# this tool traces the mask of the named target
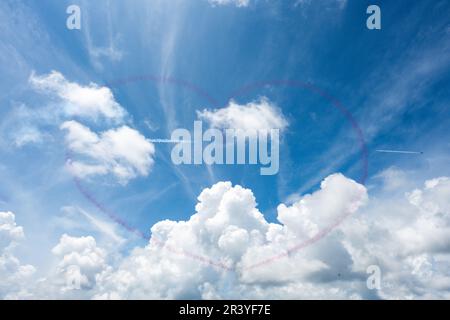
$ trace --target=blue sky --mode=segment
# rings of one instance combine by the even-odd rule
[[[107,224],[107,228],[127,241],[119,251],[124,254],[134,247],[147,242],[112,222],[107,212],[149,236],[151,226],[161,220],[187,220],[195,211],[198,194],[218,181],[230,181],[252,190],[260,210],[269,222],[277,221],[277,205],[318,189],[323,178],[337,172],[366,185],[370,196],[380,192],[382,173],[393,168],[407,173],[410,188],[420,187],[425,180],[449,175],[450,82],[449,23],[450,5],[448,1],[375,1],[382,9],[382,30],[366,29],[366,9],[373,1],[272,1],[256,0],[241,8],[232,3],[221,5],[202,0],[188,1],[41,1],[3,1],[0,5],[0,181],[0,211],[12,211],[26,232],[26,238],[17,250],[22,262],[40,266],[41,273],[52,265],[51,249],[64,232],[74,236],[96,235],[101,238],[102,231],[86,223],[78,224],[68,223],[67,213],[77,208]],[[154,164],[149,172],[122,184],[109,176],[81,179],[80,184],[92,195],[91,200],[81,193],[65,164],[69,153],[63,132],[48,108],[59,103],[51,94],[37,90],[31,84],[30,77],[47,75],[54,70],[62,74],[67,81],[87,87],[91,83],[110,88],[115,100],[127,113],[124,123],[149,139],[168,139],[172,130],[179,127],[191,130],[198,110],[225,108],[232,99],[243,106],[264,96],[280,109],[289,124],[282,137],[280,148],[280,172],[274,176],[260,176],[258,166],[174,166],[169,158],[172,145],[155,144]],[[67,30],[65,9],[72,3],[81,7],[82,30]],[[110,121],[85,121],[93,132],[102,132],[114,127]],[[368,177],[363,181],[365,161],[362,155],[360,137],[356,128],[361,130],[367,152]],[[419,155],[376,153],[377,149],[422,151]],[[39,138],[22,144],[16,140],[30,131],[39,130]],[[344,107],[345,114],[334,107],[331,98]]]

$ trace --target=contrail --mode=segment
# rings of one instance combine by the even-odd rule
[[[155,143],[191,143],[191,141],[189,140],[180,140],[164,139],[148,139],[150,142]]]
[[[423,154],[423,152],[415,151],[411,151],[395,150],[387,150],[379,149],[374,151],[384,153],[392,153],[409,154]]]

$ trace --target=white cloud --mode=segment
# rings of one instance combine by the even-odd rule
[[[195,214],[185,221],[160,221],[153,226],[150,242],[144,247],[137,247],[126,256],[112,263],[104,250],[98,247],[93,237],[76,238],[64,235],[52,251],[60,260],[55,270],[40,285],[47,288],[55,286],[53,290],[35,292],[37,296],[92,298],[98,299],[223,298],[323,298],[355,299],[362,298],[444,298],[450,297],[450,178],[444,177],[428,180],[423,187],[404,192],[404,198],[389,197],[396,183],[390,184],[367,203],[367,188],[339,174],[334,174],[325,179],[318,191],[298,197],[297,201],[289,206],[282,204],[278,207],[277,223],[269,223],[258,209],[255,198],[251,190],[223,181],[203,190],[199,196]],[[374,264],[378,265],[382,273],[380,291],[371,291],[366,287],[367,267]],[[80,280],[82,290],[68,290],[67,283],[74,277]],[[336,226],[332,232],[309,242],[313,238],[348,215],[346,220]],[[8,214],[8,219],[8,235],[15,229]],[[288,251],[294,246],[307,243],[298,251]],[[393,175],[381,174],[386,180]]]
[[[396,236],[405,244],[405,250],[409,253],[419,253],[450,252],[450,179],[446,177],[442,177],[426,181],[424,189],[414,189],[411,193],[407,193],[407,198],[409,202],[420,214],[415,217],[411,217],[412,219],[409,225],[401,228],[396,232]]]
[[[37,144],[43,142],[43,134],[36,128],[31,126],[29,127],[22,127],[17,130],[17,132],[14,132],[14,144],[19,148],[25,145],[30,144]]]
[[[48,74],[42,75],[30,74],[29,81],[32,89],[46,94],[49,99],[40,105],[28,106],[21,104],[12,107],[10,112],[5,116],[0,124],[0,143],[11,144],[18,148],[31,144],[41,144],[52,140],[52,130],[55,126],[59,126],[63,121],[75,119],[94,122],[103,125],[121,124],[125,122],[128,114],[124,108],[116,101],[112,92],[109,88],[94,83],[84,86],[77,83],[68,81],[62,74],[55,70]]]
[[[98,134],[92,131],[87,127],[75,121],[66,121],[61,125],[61,129],[66,131],[66,143],[69,150],[78,155],[86,157],[85,161],[70,159],[68,162],[68,166],[72,173],[78,177],[82,178],[97,175],[101,175],[112,174],[122,183],[126,184],[129,180],[138,176],[144,176],[148,175],[154,162],[153,157],[155,149],[153,144],[137,131],[126,126],[108,130]]]
[[[305,236],[312,237],[321,229],[325,228],[329,224],[335,221],[338,221],[342,213],[353,213],[366,201],[365,188],[361,185],[354,183],[348,183],[348,179],[341,175],[332,175],[321,182],[321,189],[312,195],[308,195],[303,197],[289,207],[283,204],[278,207],[278,220],[291,230],[295,230],[298,237]]]
[[[94,287],[96,283],[96,276],[107,267],[105,259],[106,255],[105,251],[97,246],[95,239],[91,236],[85,237],[72,237],[64,234],[57,245],[53,248],[52,253],[57,256],[60,260],[58,264],[56,273],[61,277],[62,283],[62,288],[63,292],[68,290],[77,289],[90,289]]]
[[[41,110],[30,108],[22,104],[20,104],[12,107],[8,114],[3,118],[0,124],[0,143],[4,147],[11,145],[14,147],[20,148],[30,144],[39,144],[49,139],[49,135],[44,132],[40,129],[40,125],[52,122],[51,118],[57,117],[56,113],[52,110],[44,110],[47,112],[41,112]]]
[[[13,253],[13,248],[18,242],[24,238],[23,228],[15,223],[15,215],[11,212],[0,212],[0,298],[8,299],[21,298],[28,296],[27,288],[29,279],[35,273],[35,268],[30,265],[22,265],[17,257]]]
[[[236,186],[232,186],[230,182],[220,182],[205,190],[199,195],[195,214],[187,221],[162,221],[152,226],[152,237],[149,244],[144,248],[135,249],[120,265],[115,271],[111,269],[99,277],[99,291],[95,298],[198,298],[211,296],[218,297],[257,297],[263,294],[258,288],[264,291],[265,297],[274,297],[270,290],[283,285],[299,284],[313,274],[336,265],[337,261],[329,255],[328,260],[313,251],[307,257],[300,255],[279,260],[269,265],[252,269],[248,267],[273,255],[278,255],[301,240],[295,236],[300,232],[297,224],[292,222],[285,214],[286,207],[279,209],[278,219],[290,222],[286,224],[268,223],[256,206],[256,202],[251,190]],[[306,220],[310,219],[309,224],[323,227],[313,218],[322,213],[322,218],[332,224],[335,218],[355,211],[364,202],[366,195],[364,187],[338,174],[329,177],[322,185],[322,189],[301,199],[295,210],[304,210],[298,219]],[[199,260],[211,260],[225,265],[236,271],[225,270],[197,260]],[[330,200],[328,204],[319,202]],[[304,201],[303,209],[298,209]],[[260,287],[267,287],[266,291]]]
[[[101,57],[106,57],[113,61],[119,61],[121,60],[123,56],[123,52],[115,47],[113,43],[108,47],[89,47],[89,52],[92,57],[96,59],[103,58]]]
[[[55,134],[53,130],[59,128],[65,130],[68,147],[72,154],[67,163],[69,168],[74,175],[81,178],[100,176],[113,175],[123,184],[136,177],[148,175],[154,162],[153,157],[155,150],[154,145],[136,130],[124,124],[127,113],[115,100],[113,94],[109,88],[100,86],[94,83],[85,86],[66,80],[62,74],[53,70],[50,74],[38,76],[32,73],[29,79],[33,89],[41,91],[49,95],[50,99],[41,106],[31,108],[24,105],[20,105],[14,108],[0,127],[4,139],[0,139],[0,143],[12,144],[16,147],[22,147],[29,144],[38,144],[55,141]],[[80,123],[81,119],[91,124],[95,121],[97,127],[105,128],[99,133],[93,132],[88,126]],[[111,127],[119,124],[121,127]]]
[[[383,273],[382,287],[379,296],[383,298],[435,298],[448,299],[450,295],[450,209],[450,180],[446,178],[439,178],[426,181],[423,188],[416,189],[411,192],[404,192],[404,197],[391,197],[392,190],[389,186],[384,193],[373,200],[365,215],[354,220],[345,228],[346,238],[346,246],[355,261],[355,265],[361,267],[370,263],[379,264]]]
[[[247,130],[263,130],[278,129],[283,130],[288,126],[288,122],[285,118],[280,109],[278,108],[266,98],[263,97],[256,101],[250,102],[244,105],[240,105],[233,101],[229,102],[228,106],[220,109],[211,110],[205,109],[202,111],[197,111],[199,119],[207,121],[211,127],[222,129],[229,128]]]
[[[238,7],[246,7],[250,4],[250,0],[208,0],[210,4],[215,5],[234,5]]]
[[[407,193],[403,199],[389,197],[393,184],[369,203],[367,209],[360,209],[367,199],[365,187],[336,173],[324,180],[319,191],[300,197],[291,207],[281,204],[278,208],[278,223],[268,223],[256,207],[254,196],[250,190],[223,181],[201,192],[194,216],[187,221],[163,221],[153,225],[151,242],[144,248],[135,249],[115,270],[111,269],[99,276],[97,298],[346,298],[449,298],[450,279],[449,230],[450,178],[440,178],[427,181],[424,188]],[[349,214],[353,214],[327,236],[297,252],[284,256],[288,249],[305,240]],[[367,267],[373,264],[379,265],[382,271],[382,287],[380,291],[371,291],[366,287]],[[206,258],[233,267],[231,271],[218,268],[197,260]],[[249,267],[274,256],[280,257],[254,268]]]
[[[347,0],[325,0],[327,1],[322,1],[320,4],[324,6],[325,6],[331,3],[331,4],[335,4],[334,3],[338,5],[339,9],[343,9],[345,8],[347,4]],[[297,6],[302,6],[309,5],[314,2],[311,0],[297,0],[294,4],[295,8]],[[315,1],[316,4],[319,1]]]
[[[97,236],[101,243],[105,243],[108,250],[112,248],[117,249],[118,247],[126,242],[118,225],[109,220],[106,220],[91,212],[89,212],[79,207],[66,206],[61,208],[61,212],[58,216],[54,217],[52,224],[59,230],[62,229],[66,232],[91,232]]]
[[[98,276],[103,272],[109,268],[107,261],[107,255],[105,250],[98,247],[95,239],[91,236],[74,237],[64,234],[60,239],[58,244],[52,250],[54,261],[44,277],[30,285],[32,294],[30,297],[36,299],[84,299],[89,298],[95,293]]]
[[[23,227],[17,225],[15,221],[15,215],[11,212],[0,212],[0,249],[4,249],[17,242],[24,237]]]
[[[44,129],[40,129],[39,126],[46,125],[58,125],[66,134],[66,142],[69,150],[72,154],[67,163],[68,167],[73,174],[81,179],[96,176],[103,176],[111,174],[116,177],[121,184],[126,184],[130,179],[148,175],[154,162],[153,157],[155,150],[154,145],[136,130],[124,125],[97,133],[92,131],[89,127],[78,122],[79,119],[95,121],[106,120],[101,124],[111,127],[111,122],[119,124],[124,122],[127,113],[116,101],[111,90],[93,83],[86,86],[66,80],[62,74],[53,70],[50,74],[38,76],[33,73],[28,80],[34,88],[47,94],[56,101],[48,103],[45,107],[32,111],[22,105],[17,113],[27,121],[26,129],[14,135],[16,146],[22,146],[28,143],[42,142],[45,135]],[[74,159],[74,155],[79,157]]]
[[[127,113],[116,101],[111,90],[106,87],[102,87],[94,83],[84,86],[77,83],[66,80],[62,74],[53,70],[50,74],[38,76],[33,73],[29,79],[32,86],[37,89],[50,95],[55,98],[59,99],[62,103],[61,107],[63,112],[66,117],[79,117],[96,120],[102,118],[115,121],[119,123],[122,122]]]

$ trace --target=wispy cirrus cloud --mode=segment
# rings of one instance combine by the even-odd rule
[[[250,2],[250,0],[208,0],[209,3],[215,6],[216,5],[220,5],[218,6],[225,5],[234,5],[237,7],[245,7],[249,6]]]

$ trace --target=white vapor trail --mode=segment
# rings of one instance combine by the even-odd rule
[[[423,152],[415,151],[411,151],[395,150],[388,150],[378,149],[380,150],[375,150],[376,152],[385,153],[392,153],[409,154],[423,154]]]
[[[164,139],[148,139],[150,142],[155,143],[191,143],[191,141],[189,140],[180,140]]]

